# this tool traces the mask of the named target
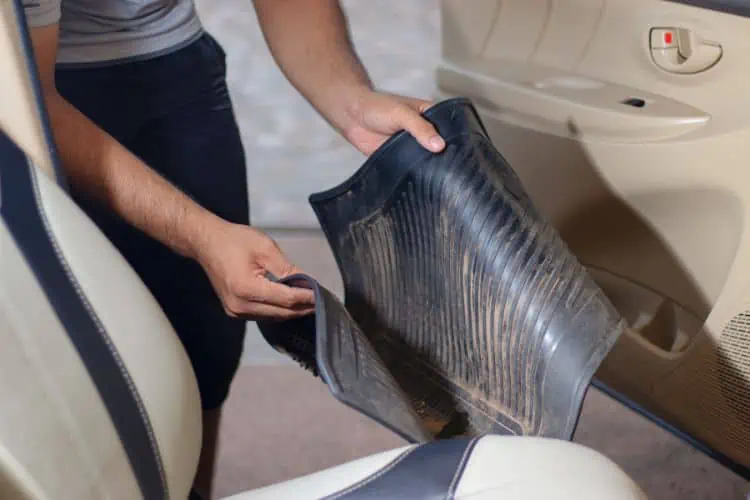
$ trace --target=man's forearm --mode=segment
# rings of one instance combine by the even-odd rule
[[[341,131],[352,121],[352,114],[356,113],[358,94],[372,89],[372,84],[366,71],[355,52],[350,39],[346,18],[337,0],[254,0],[256,11],[267,43],[274,58],[289,81],[334,127]]]
[[[150,168],[51,89],[45,97],[58,150],[67,173],[77,190],[107,206],[129,223],[183,255],[189,257],[194,257],[209,226],[221,220],[204,209]]]

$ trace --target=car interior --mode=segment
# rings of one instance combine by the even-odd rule
[[[743,0],[666,1],[648,0],[471,0],[442,0],[442,61],[435,74],[441,98],[464,97],[473,101],[497,149],[507,158],[533,200],[629,325],[594,375],[593,385],[750,479],[750,260],[745,213],[750,194],[742,149],[750,146],[750,111],[738,104],[750,86],[750,71],[743,62],[750,48],[750,3]],[[184,350],[161,309],[122,256],[67,194],[67,182],[52,140],[20,0],[0,0],[0,315],[0,394],[6,402],[0,412],[0,498],[18,500],[187,499],[200,451],[201,412],[196,382]],[[645,494],[613,461],[596,451],[565,439],[490,434],[469,438],[434,439],[383,452],[282,483],[238,494],[231,499],[526,498],[641,500]]]

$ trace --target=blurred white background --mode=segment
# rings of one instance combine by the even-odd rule
[[[286,228],[317,227],[317,221],[307,201],[309,194],[331,187],[343,180],[361,165],[365,158],[331,129],[285,79],[270,56],[257,23],[251,0],[196,0],[203,24],[222,45],[227,53],[228,80],[247,155],[252,223],[260,227]],[[378,87],[387,91],[432,99],[435,90],[433,78],[440,51],[440,17],[438,0],[344,0],[342,4],[348,16],[356,49]]]

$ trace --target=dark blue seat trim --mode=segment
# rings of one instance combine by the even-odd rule
[[[13,7],[20,36],[22,43],[24,62],[32,85],[31,89],[34,95],[45,141],[51,160],[53,169],[58,185],[67,192],[69,189],[63,169],[58,154],[48,114],[44,101],[43,93],[40,81],[29,30],[21,0],[13,0]]]
[[[472,439],[456,438],[423,444],[411,449],[398,457],[388,465],[351,487],[328,496],[324,500],[372,500],[377,499],[400,500],[445,500],[454,498],[456,489],[472,451],[479,438]]]

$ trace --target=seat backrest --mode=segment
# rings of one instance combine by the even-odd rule
[[[0,135],[0,347],[0,397],[4,402],[0,417],[0,498],[95,500],[114,498],[139,498],[138,488],[145,498],[185,498],[196,466],[200,443],[200,408],[196,381],[184,350],[161,309],[126,261],[61,188],[31,165],[29,159],[4,135]],[[8,487],[26,492],[18,497],[9,493]]]
[[[127,262],[56,181],[59,177],[42,106],[34,87],[39,88],[32,60],[28,58],[29,40],[17,1],[0,0],[0,191],[0,399],[0,498],[17,500],[90,500],[147,498],[151,499],[186,498],[196,469],[200,447],[201,412],[197,384],[188,359],[166,316]]]

